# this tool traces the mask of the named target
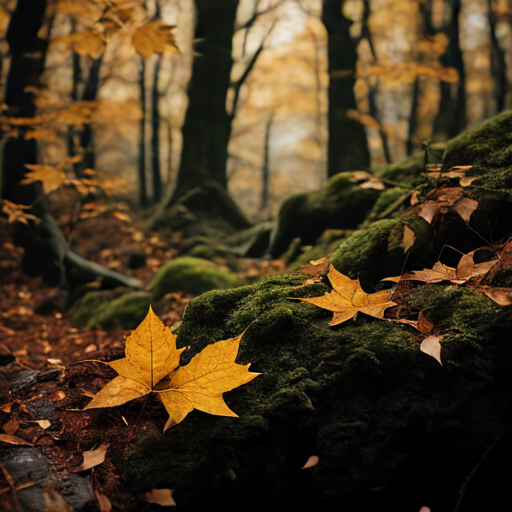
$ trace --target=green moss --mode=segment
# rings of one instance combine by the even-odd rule
[[[395,187],[384,191],[383,191],[377,200],[370,214],[368,219],[370,222],[397,215],[402,210],[398,207],[387,215],[383,216],[383,215],[389,208],[411,190],[400,187]]]
[[[211,261],[219,265],[222,265],[226,263],[226,258],[224,254],[212,247],[208,245],[204,244],[196,244],[191,250],[187,252],[187,256],[204,259],[205,260]]]
[[[153,300],[157,300],[162,297],[167,293],[180,291],[198,294],[214,289],[224,289],[236,287],[242,284],[238,278],[227,270],[212,263],[206,260],[189,256],[183,256],[172,260],[159,269],[150,284],[149,288]]]
[[[365,229],[358,231],[341,245],[331,258],[331,264],[340,272],[352,278],[359,277],[363,286],[370,287],[374,285],[379,279],[388,276],[392,269],[385,271],[383,268],[386,262],[388,253],[388,246],[390,235],[394,227],[401,222],[397,219],[390,219],[375,222]]]
[[[312,245],[325,229],[355,229],[363,220],[381,192],[374,189],[363,189],[359,187],[357,181],[350,181],[355,176],[351,173],[340,173],[328,179],[325,186],[322,190],[313,192],[297,194],[285,201],[279,213],[278,226],[272,237],[270,249],[271,254],[277,257],[286,251],[291,241],[299,236],[303,245]]]
[[[102,291],[100,292],[91,292],[85,295],[76,305],[73,313],[72,320],[75,324],[81,327],[90,326],[100,326],[106,329],[122,328],[127,330],[136,328],[147,314],[150,304],[150,295],[144,292],[124,293],[117,291]]]
[[[421,173],[425,171],[424,152],[419,152],[397,164],[392,164],[376,172],[379,177],[399,183],[404,183],[411,184]],[[440,157],[441,157],[447,144],[440,142],[437,143],[431,144],[431,148],[434,153]],[[439,161],[429,156],[429,163],[435,163]]]
[[[499,310],[480,294],[467,288],[439,285],[421,287],[413,296],[408,306],[428,311],[429,316],[453,330],[463,331],[443,339],[443,367],[418,349],[422,337],[410,327],[361,315],[356,319],[333,329],[326,326],[332,314],[319,308],[291,299],[300,296],[320,295],[328,289],[322,285],[297,288],[303,280],[298,276],[282,276],[263,280],[259,283],[231,290],[208,292],[189,302],[178,337],[178,346],[192,346],[181,362],[185,365],[193,355],[210,343],[245,332],[237,360],[241,364],[251,363],[251,370],[263,373],[253,381],[224,395],[229,406],[240,418],[214,417],[195,411],[164,436],[156,426],[149,425],[130,450],[126,460],[124,478],[129,490],[136,496],[153,488],[174,488],[181,507],[203,507],[215,495],[222,506],[234,499],[259,503],[262,488],[266,497],[284,495],[292,489],[295,473],[288,468],[299,468],[311,454],[307,449],[291,449],[294,440],[304,440],[298,446],[311,444],[321,461],[314,477],[322,495],[335,495],[365,485],[382,484],[393,478],[405,459],[423,439],[436,435],[455,443],[463,441],[462,457],[470,460],[481,453],[508,422],[507,408],[502,406],[508,399],[509,387],[496,384],[492,376],[496,346],[507,346],[512,319],[503,308]]]

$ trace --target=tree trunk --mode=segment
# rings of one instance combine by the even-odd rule
[[[23,271],[33,278],[41,275],[48,285],[55,286],[65,282],[63,270],[79,269],[83,275],[91,276],[91,280],[98,276],[106,278],[110,287],[121,286],[139,287],[143,286],[137,279],[129,278],[83,259],[70,250],[61,231],[50,214],[47,200],[40,182],[27,185],[20,184],[28,170],[24,165],[37,163],[37,150],[36,141],[32,139],[26,140],[21,132],[18,137],[5,143],[3,163],[3,175],[2,198],[18,204],[33,205],[31,212],[43,221],[37,224],[31,221],[27,225],[17,222],[14,234],[14,242],[25,249],[22,264]],[[6,38],[11,52],[11,64],[8,75],[5,100],[11,114],[18,117],[29,118],[34,116],[36,109],[32,94],[26,90],[28,86],[40,88],[40,77],[44,69],[44,63],[48,41],[39,39],[37,34],[43,22],[46,9],[46,0],[19,0],[10,22]]]
[[[189,104],[183,129],[183,148],[176,189],[174,193],[174,200],[191,187],[206,180],[214,181],[225,189],[227,183],[226,174],[227,148],[231,131],[230,118],[226,110],[226,97],[229,86],[232,63],[231,51],[238,0],[196,0],[197,20],[195,38],[200,40],[195,50],[201,55],[194,59],[191,81],[189,87]]]
[[[272,113],[266,124],[265,137],[264,156],[264,160],[262,182],[262,195],[261,210],[265,209],[268,203],[269,195],[270,162],[270,138],[271,130],[274,114]]]
[[[159,55],[155,64],[152,88],[152,112],[151,116],[152,122],[152,137],[151,141],[152,153],[152,173],[153,199],[154,203],[159,203],[162,197],[162,185],[160,159],[159,142],[160,115],[159,114],[159,103],[160,95],[158,89],[158,80],[162,59]]]
[[[450,19],[442,30],[447,36],[449,40],[449,45],[447,51],[440,59],[441,64],[445,67],[452,67],[458,70],[459,76],[459,81],[456,85],[445,82],[441,82],[441,95],[439,112],[434,125],[434,140],[446,140],[454,137],[463,131],[466,125],[466,105],[465,82],[465,71],[462,52],[459,41],[459,17],[461,6],[460,0],[449,0],[452,10]]]
[[[340,172],[354,170],[369,167],[370,160],[365,131],[364,127],[357,121],[347,117],[347,110],[356,108],[354,93],[355,73],[357,55],[349,33],[350,21],[341,14],[343,0],[324,0],[322,15],[322,20],[328,32],[328,48],[330,81],[329,90],[329,110],[328,117],[329,131],[328,154],[328,175],[332,176]]]
[[[139,156],[138,170],[139,184],[139,205],[142,207],[148,207],[148,200],[146,182],[146,170],[145,161],[146,157],[145,146],[146,111],[146,106],[145,75],[145,63],[144,58],[141,58],[140,79],[139,77],[140,91],[140,97],[142,114],[140,122]]]
[[[505,100],[507,89],[507,73],[505,55],[504,50],[500,47],[496,33],[496,13],[493,7],[493,0],[487,0],[488,6],[488,15],[490,32],[491,48],[491,70],[494,80],[494,97],[496,104],[496,110],[493,114],[500,112],[505,108]]]

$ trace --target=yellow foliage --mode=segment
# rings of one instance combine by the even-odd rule
[[[73,34],[72,35],[72,46],[74,51],[80,55],[88,55],[93,58],[97,58],[101,56],[105,49],[105,44],[103,39],[99,33],[93,30],[87,30]]]
[[[27,173],[25,177],[21,182],[21,184],[30,184],[39,181],[41,181],[43,185],[45,193],[49,193],[59,188],[63,184],[66,179],[66,175],[61,169],[53,167],[49,165],[35,164],[27,164],[24,166],[31,170],[31,172]]]
[[[4,199],[2,201],[3,205],[2,210],[8,217],[8,223],[21,222],[28,225],[28,220],[32,220],[37,223],[41,223],[41,219],[27,212],[32,206],[28,205],[16,204]]]
[[[241,337],[225,340],[209,345],[198,354],[185,366],[180,366],[180,356],[184,349],[176,349],[176,337],[151,310],[137,329],[133,331],[126,341],[125,358],[108,363],[119,375],[105,386],[85,409],[117,406],[154,392],[162,402],[170,416],[171,423],[176,424],[182,421],[194,408],[210,414],[228,416],[238,416],[229,409],[222,397],[223,393],[248,382],[260,374],[248,372],[249,365],[243,366],[235,363]]]
[[[174,37],[171,32],[174,27],[165,24],[159,20],[150,21],[138,28],[135,32],[132,38],[132,43],[138,53],[145,58],[149,58],[154,53],[163,53],[166,51],[173,53],[178,52]]]

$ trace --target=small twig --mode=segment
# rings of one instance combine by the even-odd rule
[[[15,505],[17,511],[21,512],[21,508],[18,500],[15,482],[14,481],[2,463],[0,463],[0,469],[2,472],[13,493],[13,498]]]
[[[459,497],[456,504],[455,508],[453,512],[458,512],[462,499],[465,493],[468,486],[470,480],[485,460],[491,451],[495,446],[503,437],[508,431],[507,427],[489,447],[484,453],[479,461],[468,476],[462,485],[459,493]]]

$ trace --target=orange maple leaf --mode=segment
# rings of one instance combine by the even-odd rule
[[[301,301],[310,303],[333,312],[333,318],[329,324],[332,326],[340,324],[355,317],[360,312],[378,318],[383,318],[386,309],[397,304],[389,300],[391,294],[390,290],[381,291],[373,294],[367,294],[361,287],[358,279],[353,280],[339,272],[331,265],[328,275],[329,280],[333,287],[333,292],[326,292],[323,296],[310,298],[300,298]]]
[[[119,375],[101,389],[86,409],[117,406],[154,392],[162,402],[170,416],[170,424],[176,424],[182,421],[194,408],[210,414],[225,416],[237,416],[224,402],[222,394],[250,381],[260,374],[248,371],[249,365],[244,366],[235,363],[242,334],[235,338],[217,342],[206,347],[185,366],[180,366],[180,356],[184,349],[176,349],[176,337],[153,312],[150,307],[148,315],[126,341],[125,358],[108,363]]]

